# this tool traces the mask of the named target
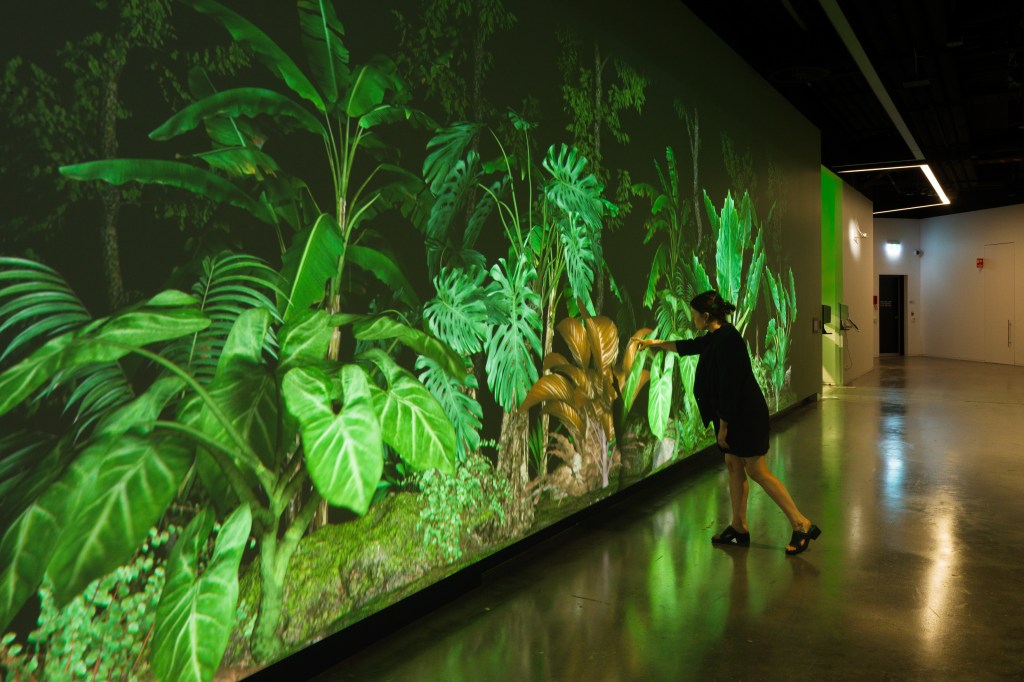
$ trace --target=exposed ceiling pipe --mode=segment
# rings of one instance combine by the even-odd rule
[[[910,150],[915,160],[923,161],[925,156],[908,128],[902,116],[891,99],[853,30],[839,6],[837,0],[817,0],[824,11],[874,93]]]

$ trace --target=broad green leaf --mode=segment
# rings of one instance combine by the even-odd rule
[[[376,278],[393,292],[397,298],[413,308],[418,308],[421,304],[412,286],[401,269],[390,256],[370,247],[351,245],[346,252],[346,261],[359,267]]]
[[[633,363],[620,390],[622,397],[622,405],[621,420],[624,424],[626,418],[632,409],[638,392],[645,380],[645,365],[650,353],[646,348],[637,352],[634,358]]]
[[[335,219],[328,214],[321,214],[312,228],[297,235],[293,245],[285,255],[282,274],[288,285],[288,296],[281,306],[282,318],[287,322],[295,315],[324,300],[327,293],[327,283],[339,276],[339,261],[345,251],[340,229]]]
[[[650,387],[648,409],[648,419],[652,432],[659,440],[664,438],[670,417],[672,400],[676,357],[676,353],[658,353],[653,358],[650,371]]]
[[[253,177],[258,180],[263,180],[266,175],[273,175],[279,172],[280,168],[275,160],[267,154],[258,150],[245,147],[225,147],[209,151],[195,154],[194,157],[206,163],[212,168],[221,170],[231,176],[238,177]]]
[[[330,504],[347,508],[360,515],[367,511],[383,471],[383,451],[381,429],[374,409],[369,383],[363,370],[355,365],[345,365],[341,371],[343,397],[340,411],[336,414],[332,404],[330,381],[321,371],[314,368],[294,368],[285,375],[282,386],[285,404],[290,414],[299,422],[306,463],[312,480],[317,489]]]
[[[415,128],[433,130],[439,127],[437,122],[420,110],[405,106],[383,104],[369,111],[359,119],[359,126],[365,129],[369,129],[374,127],[403,121],[407,121]]]
[[[383,439],[410,465],[417,470],[438,469],[447,473],[454,473],[456,450],[455,431],[442,406],[412,374],[401,368],[385,353],[379,349],[373,349],[365,355],[381,368],[389,385],[387,391],[374,390],[374,402],[379,418]]]
[[[398,89],[399,84],[394,63],[386,57],[379,56],[372,59],[370,63],[356,68],[352,74],[349,91],[345,106],[345,113],[352,118],[359,118],[366,114],[383,103],[387,92]]]
[[[61,606],[81,592],[91,581],[108,573],[128,561],[148,533],[164,514],[176,495],[193,461],[193,451],[173,435],[144,437],[133,431],[116,438],[104,435],[86,449],[71,468],[83,480],[93,482],[83,491],[83,497],[66,520],[47,570],[47,575],[53,584],[56,602]]]
[[[206,563],[203,551],[213,527],[214,518],[210,510],[204,510],[191,521],[175,545],[167,565],[167,578],[157,609],[150,661],[156,677],[161,680],[207,682],[216,674],[236,621],[239,568],[250,532],[252,519],[249,506],[240,506],[225,522],[218,533],[212,557]]]
[[[251,49],[265,66],[276,76],[286,83],[296,94],[312,103],[321,111],[326,111],[325,103],[313,85],[288,55],[260,29],[236,13],[213,0],[181,0],[196,10],[213,18],[230,33],[234,41]]]
[[[465,379],[466,371],[462,357],[444,343],[424,332],[384,316],[369,317],[364,315],[353,323],[353,333],[356,338],[363,341],[371,341],[395,339],[422,355],[430,357],[452,374],[452,376],[461,381]]]
[[[154,297],[143,307],[125,312],[109,319],[99,320],[73,333],[66,334],[50,340],[26,359],[0,375],[0,415],[8,412],[59,371],[67,371],[84,364],[116,361],[131,352],[131,347],[138,347],[195,333],[209,325],[209,320],[193,307],[174,308],[169,306],[194,304],[194,299],[180,292],[165,292]]]
[[[323,310],[311,310],[293,316],[281,329],[279,333],[281,346],[278,371],[282,375],[292,368],[307,365],[314,365],[323,361],[326,357],[334,328],[331,324],[331,315]]]
[[[332,0],[299,0],[297,4],[303,44],[310,69],[326,103],[332,107],[339,100],[339,94],[348,83],[350,77],[349,70],[349,53],[343,42],[344,28],[336,15]]]
[[[262,360],[263,340],[269,331],[270,315],[266,309],[249,309],[241,314],[234,324],[220,357],[215,378],[208,388],[208,393],[235,430],[239,433],[266,466],[273,467],[277,464],[279,388],[273,372]],[[247,460],[208,406],[204,405],[197,426],[203,432],[237,452],[236,461],[245,470],[253,468],[257,464]]]
[[[71,471],[48,490],[43,496],[26,508],[0,539],[0,630],[5,630],[25,603],[36,591],[43,578],[54,551],[54,545],[61,532],[63,525],[69,521],[68,509],[74,507],[76,496],[84,492],[80,484],[87,482],[81,480],[76,472]]]
[[[146,159],[109,159],[59,167],[59,172],[66,177],[78,180],[100,180],[116,185],[132,182],[166,185],[184,189],[209,199],[218,204],[226,203],[241,209],[265,223],[274,224],[274,217],[264,205],[224,178],[210,171],[183,162]]]
[[[540,297],[531,289],[531,284],[537,277],[536,271],[523,254],[518,263],[510,267],[503,258],[490,271],[495,285],[489,296],[498,322],[491,330],[485,348],[487,355],[485,368],[489,387],[499,405],[506,411],[513,411],[523,402],[530,387],[538,380],[536,360],[541,354],[540,334],[542,325],[538,311],[541,306]]]
[[[221,117],[235,118],[241,116],[252,118],[262,115],[271,117],[283,124],[286,129],[294,126],[326,138],[328,133],[317,117],[289,98],[275,91],[263,88],[243,87],[218,92],[191,104],[174,115],[148,135],[152,140],[166,141],[197,128],[207,119]]]

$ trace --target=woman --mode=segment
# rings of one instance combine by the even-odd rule
[[[758,483],[787,516],[794,531],[785,552],[791,556],[803,552],[822,531],[800,513],[784,485],[765,465],[765,456],[768,450],[769,413],[766,402],[753,374],[746,344],[736,329],[726,319],[736,308],[714,291],[707,291],[695,297],[690,303],[692,320],[697,330],[707,333],[690,340],[640,340],[641,347],[671,351],[683,355],[699,355],[693,389],[703,424],[713,423],[728,471],[732,514],[731,524],[712,538],[712,543],[750,546],[750,536],[746,518],[748,489],[748,477]]]

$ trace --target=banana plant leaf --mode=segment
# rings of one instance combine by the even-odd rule
[[[339,93],[343,92],[350,80],[349,53],[343,42],[344,27],[336,15],[333,0],[299,0],[297,4],[302,41],[311,73],[328,107],[332,108],[339,101]]]
[[[269,89],[249,87],[242,87],[218,92],[188,106],[177,113],[148,135],[152,140],[165,141],[195,129],[207,119],[225,116],[233,118],[243,116],[253,118],[264,114],[287,125],[290,121],[299,128],[318,135],[326,139],[329,135],[321,122],[304,108],[287,97]]]
[[[258,180],[262,180],[268,175],[273,175],[280,171],[278,164],[272,157],[256,149],[244,147],[226,147],[210,151],[194,154],[193,157],[202,161],[214,169],[223,171],[232,177],[253,177]]]
[[[379,125],[391,124],[404,121],[409,123],[416,129],[436,130],[440,125],[426,113],[408,106],[383,104],[372,109],[360,117],[358,125],[365,129],[370,129]]]
[[[383,55],[377,55],[369,63],[355,69],[352,75],[348,95],[345,104],[345,112],[349,117],[358,119],[384,103],[385,97],[389,91],[401,91],[404,87],[397,75],[397,70],[394,63],[387,57]]]
[[[150,658],[151,666],[158,680],[197,682],[210,682],[216,673],[236,622],[236,610],[239,590],[238,573],[251,528],[252,516],[248,506],[241,506],[229,516],[219,530],[212,556],[204,562],[204,550],[214,526],[214,515],[206,509],[191,521],[176,543],[167,564],[167,579],[158,605]]]
[[[267,224],[274,224],[276,218],[266,206],[246,193],[224,178],[212,172],[182,162],[146,159],[111,159],[59,167],[59,172],[66,177],[78,180],[101,180],[117,185],[133,182],[164,185],[181,188],[207,198],[217,203],[226,203],[241,209]]]
[[[413,308],[419,308],[421,303],[412,286],[405,276],[402,270],[391,257],[375,249],[364,246],[350,245],[346,253],[346,262],[353,264],[376,278],[390,289],[399,300]]]
[[[286,283],[287,295],[279,304],[282,319],[287,322],[295,315],[324,300],[327,293],[327,283],[339,277],[340,258],[345,254],[345,247],[338,224],[332,216],[326,213],[320,215],[313,227],[297,235],[292,246],[284,256],[282,276]]]
[[[337,414],[332,403],[330,382],[327,376],[315,368],[294,368],[286,374],[282,383],[284,401],[289,413],[299,422],[307,467],[318,491],[330,504],[347,508],[362,516],[367,511],[383,471],[383,450],[380,426],[375,410],[368,380],[363,370],[356,365],[345,365],[341,371],[343,390],[341,409]]]
[[[291,58],[260,29],[236,13],[213,0],[181,0],[199,12],[211,17],[230,33],[234,41],[252,50],[260,61],[277,77],[287,84],[296,94],[309,101],[321,111],[327,111],[327,107],[323,99],[307,76],[303,73]]]

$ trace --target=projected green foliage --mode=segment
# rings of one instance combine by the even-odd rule
[[[688,300],[711,287],[738,304],[735,323],[756,351],[755,368],[776,409],[785,404],[797,297],[792,268],[782,277],[763,225],[782,226],[775,203],[763,219],[753,198],[754,156],[723,145],[733,188],[708,190],[697,176],[698,113],[679,107],[691,140],[687,159],[668,146],[652,167],[626,168],[621,155],[633,136],[655,84],[599,46],[545,34],[560,55],[565,120],[540,117],[540,77],[520,73],[523,92],[484,93],[485,78],[505,55],[486,49],[518,21],[499,0],[426,1],[415,18],[401,18],[394,56],[350,54],[342,18],[329,0],[297,0],[297,25],[261,27],[215,0],[182,0],[184,21],[201,21],[257,60],[266,72],[243,81],[197,67],[188,74],[191,103],[146,122],[149,158],[121,158],[86,146],[59,173],[82,188],[163,187],[167,195],[195,196],[232,219],[231,238],[245,249],[212,249],[174,269],[172,282],[103,317],[94,316],[57,270],[31,259],[0,258],[0,629],[31,611],[37,594],[52,627],[30,665],[81,667],[91,650],[65,658],[58,629],[146,551],[153,533],[174,543],[156,564],[162,578],[146,588],[151,604],[128,676],[210,680],[226,666],[264,665],[303,643],[290,625],[340,577],[356,590],[369,574],[390,576],[350,599],[355,613],[377,608],[408,586],[390,574],[431,577],[522,536],[536,524],[616,489],[625,460],[637,458],[622,480],[649,472],[654,450],[686,455],[707,442],[691,393],[695,360],[637,350],[638,337],[691,338]],[[334,529],[353,530],[330,549],[342,555],[328,575],[295,568]],[[376,551],[400,532],[423,547],[406,572],[393,569]],[[651,569],[656,618],[685,611],[685,594],[662,600],[679,574]],[[620,315],[634,306],[644,320],[628,325],[601,314],[606,280],[618,301]],[[415,106],[404,75],[444,114],[442,125]],[[624,262],[644,296],[635,302],[610,276]],[[651,206],[642,226],[628,203],[639,196]],[[522,106],[496,117],[497,104],[523,96]],[[389,526],[398,507],[411,511],[411,524]],[[357,42],[390,47],[375,34]],[[211,229],[196,244],[221,242]],[[136,254],[141,269],[158,257]],[[380,8],[345,6],[352,15]],[[625,248],[608,254],[612,236]],[[111,656],[110,671],[129,665]]]

